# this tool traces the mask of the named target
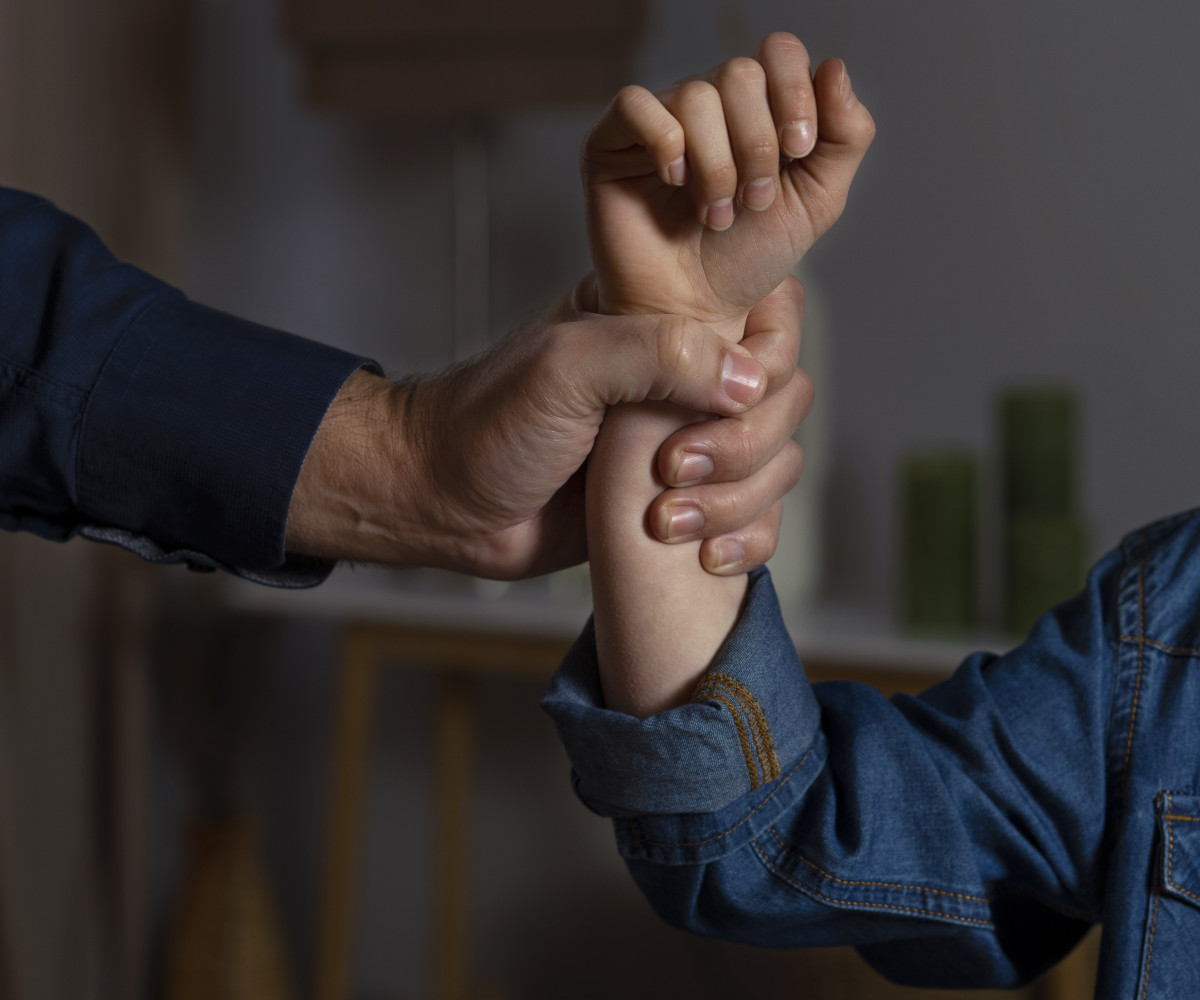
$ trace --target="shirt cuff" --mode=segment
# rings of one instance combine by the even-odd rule
[[[625,855],[644,855],[637,838],[650,843],[699,847],[709,837],[716,853],[737,845],[806,791],[824,756],[818,749],[820,711],[782,619],[769,574],[764,568],[751,574],[746,604],[738,622],[688,704],[640,719],[604,708],[597,666],[593,625],[590,621],[556,673],[542,704],[553,719],[571,761],[576,792],[594,812],[620,819],[639,817],[637,825],[617,824]],[[700,850],[668,860],[693,861],[712,852]],[[728,827],[737,824],[742,835],[730,837]]]
[[[324,561],[286,559],[284,544],[288,509],[301,466],[325,412],[350,373],[373,364],[366,358],[230,316],[175,295],[156,301],[129,326],[107,360],[93,388],[81,423],[76,496],[85,536],[118,544],[156,562],[185,562],[198,568],[229,568],[259,582],[298,586],[320,582],[332,564]]]

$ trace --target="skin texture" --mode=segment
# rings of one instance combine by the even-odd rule
[[[760,334],[758,317],[788,298],[802,311],[802,295],[787,276],[815,240],[840,216],[854,174],[874,135],[874,122],[855,96],[842,61],[829,60],[812,73],[807,51],[795,36],[780,32],[764,39],[755,59],[735,59],[656,96],[636,86],[622,90],[586,140],[581,158],[599,311],[616,314],[668,313],[704,322],[731,343]],[[694,434],[694,416],[668,406],[614,406],[597,439],[587,481],[588,534],[601,679],[608,707],[642,717],[686,701],[737,619],[746,586],[744,574],[719,578],[702,572],[695,549],[706,511],[690,514],[683,494],[655,502],[664,482],[660,443],[683,424]],[[764,503],[764,516],[778,516],[775,502],[800,475],[799,451],[789,442],[741,482],[744,506],[750,496]],[[802,417],[811,403],[811,387],[798,372],[780,389],[772,406]],[[684,528],[667,548],[654,541],[673,514]],[[737,545],[728,536],[719,545]]]
[[[686,318],[658,315],[598,316],[595,279],[589,276],[543,316],[474,361],[432,378],[395,383],[362,370],[351,377],[333,402],[310,447],[292,499],[286,531],[289,552],[381,563],[434,566],[495,578],[514,579],[552,571],[587,559],[582,471],[608,406],[630,400],[668,400],[693,410],[720,413],[729,419],[721,434],[701,424],[672,436],[657,453],[664,484],[676,485],[654,498],[655,510],[666,510],[679,496],[710,511],[699,556],[715,572],[737,574],[763,562],[774,548],[779,519],[761,514],[782,491],[767,499],[744,485],[786,445],[798,420],[785,392],[793,377],[801,321],[794,303],[780,302],[756,311],[760,334],[733,346],[710,329]],[[718,566],[724,544],[736,538],[737,559]],[[707,461],[702,475],[682,460],[690,453]]]

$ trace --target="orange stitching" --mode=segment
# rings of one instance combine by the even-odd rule
[[[705,677],[692,696],[693,703],[709,697],[717,698],[717,689],[732,689],[737,703],[748,719],[763,783],[773,780],[781,775],[781,769],[768,722],[755,696],[744,685],[728,675],[715,673]],[[758,784],[754,782],[753,787],[757,788]]]
[[[1174,646],[1157,640],[1149,639],[1128,635],[1120,635],[1117,641],[1130,642],[1149,645],[1168,653],[1189,656],[1200,656],[1200,649]]]
[[[780,783],[774,791],[739,822],[722,833],[701,841],[678,843],[665,843],[641,839],[636,821],[631,821],[634,839],[638,845],[665,848],[697,847],[705,845],[727,837],[746,823],[760,810],[765,807],[794,776],[797,771],[804,765],[812,751],[811,746],[803,757]]]
[[[735,691],[732,701],[720,691],[728,685],[723,684],[724,675],[714,675],[706,676],[692,697],[693,701],[710,699],[720,701],[730,712],[739,728],[739,737],[743,743],[743,751],[746,755],[748,768],[751,772],[752,790],[757,788],[763,782],[778,776],[777,774],[768,776],[764,755],[762,734],[757,727],[755,720]],[[754,759],[750,756],[748,743],[745,738],[738,713],[738,709],[747,717],[754,746]],[[755,770],[755,758],[759,764]],[[757,777],[761,771],[762,781]]]
[[[1135,682],[1135,691],[1132,706],[1131,717],[1123,766],[1121,787],[1123,794],[1127,785],[1129,764],[1131,757],[1132,744],[1140,697],[1140,686],[1143,673],[1145,642],[1138,642],[1138,670]],[[1146,558],[1146,548],[1150,544],[1142,532],[1143,554],[1139,566],[1138,589],[1139,632],[1143,638],[1145,634],[1144,617],[1144,582]]]
[[[723,686],[732,687],[739,697],[744,709],[751,718],[756,731],[760,731],[764,743],[760,748],[760,760],[763,764],[764,772],[772,771],[770,778],[778,777],[781,771],[769,724],[757,698],[746,686],[736,679],[724,674],[716,674]]]
[[[914,907],[909,907],[883,903],[874,903],[842,899],[826,895],[804,885],[776,866],[766,855],[761,846],[756,842],[754,846],[763,863],[789,883],[804,891],[809,892],[828,902],[859,907],[868,907],[941,918],[988,927],[992,926],[992,921],[945,913]]]
[[[1163,819],[1174,821],[1183,821],[1200,822],[1200,817],[1175,814],[1165,814]]]
[[[751,790],[756,790],[761,783],[753,754],[740,716],[733,704],[726,696],[713,692],[709,697],[723,704],[727,709],[735,725],[750,778]]]
[[[985,897],[979,897],[921,886],[873,881],[843,879],[833,875],[802,855],[793,851],[777,832],[776,828],[772,826],[770,830],[785,853],[807,865],[825,878],[840,884],[911,890],[936,894],[985,904],[990,901]]]
[[[1200,902],[1200,896],[1177,883],[1173,878],[1173,859],[1174,837],[1173,821],[1197,821],[1200,817],[1178,816],[1168,812],[1164,818],[1168,820],[1169,843],[1167,883],[1179,892]],[[1172,796],[1167,794],[1167,809],[1170,810],[1172,803]]]

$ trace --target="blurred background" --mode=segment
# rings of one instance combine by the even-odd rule
[[[815,476],[802,526],[777,557],[806,563],[796,600],[885,624],[895,616],[899,564],[897,467],[914,448],[963,448],[980,456],[982,626],[996,621],[995,540],[989,536],[996,392],[1013,384],[1070,384],[1079,407],[1079,496],[1093,557],[1143,522],[1195,505],[1200,486],[1188,428],[1200,420],[1194,374],[1200,238],[1197,8],[1173,2],[1007,4],[657,0],[605,7],[604,58],[541,68],[571,78],[570,86],[496,87],[414,74],[411,60],[439,54],[419,41],[419,5],[255,0],[0,0],[0,184],[36,190],[91,223],[115,251],[217,308],[374,356],[391,373],[436,370],[529,319],[588,270],[576,157],[584,132],[622,81],[657,87],[752,48],[771,29],[794,30],[817,59],[841,55],[880,129],[843,219],[803,263],[814,306]],[[435,655],[388,652],[368,696],[372,722],[362,745],[363,819],[341,964],[328,957],[328,832],[340,730],[331,709],[345,696],[345,608],[261,607],[215,580],[146,566],[87,545],[5,536],[0,539],[0,996],[16,998],[194,996],[760,997],[802,979],[817,996],[893,995],[848,953],[776,954],[693,941],[660,926],[625,877],[607,826],[571,798],[566,761],[537,702],[545,682],[532,671],[460,671],[450,698]],[[456,979],[438,971],[445,870],[438,867],[447,739],[465,755],[470,794],[455,828],[465,831]],[[462,2],[463,29],[483,17],[481,59],[501,81],[538,51],[495,3]],[[416,26],[397,56],[354,36],[378,12],[395,33]],[[231,911],[245,924],[250,958],[208,943]],[[251,994],[205,984],[219,954],[255,986]],[[469,737],[454,744],[455,718],[468,720]]]

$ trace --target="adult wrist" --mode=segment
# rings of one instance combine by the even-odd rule
[[[348,378],[327,411],[302,466],[290,506],[287,527],[287,550],[293,553],[339,559],[398,564],[421,561],[413,540],[422,537],[410,497],[414,483],[421,475],[405,412],[412,385],[396,383],[361,369]]]

